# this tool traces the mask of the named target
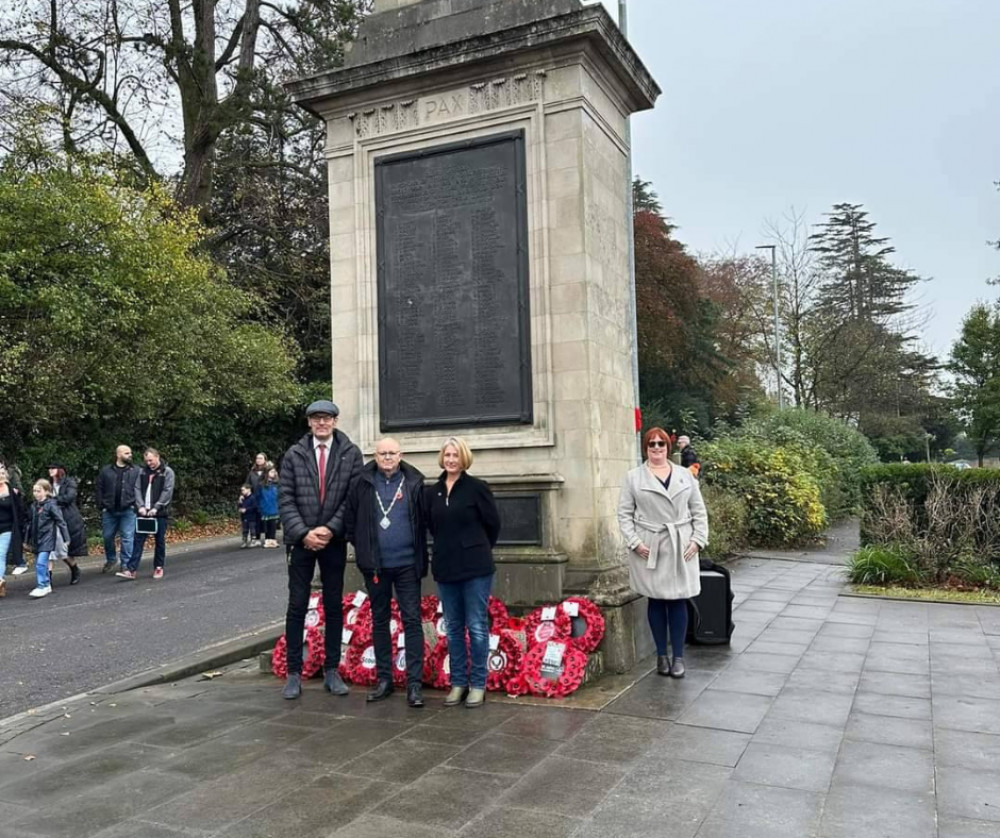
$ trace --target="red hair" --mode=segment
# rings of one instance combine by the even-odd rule
[[[666,449],[667,457],[670,457],[672,450],[672,443],[670,435],[660,427],[653,427],[643,435],[641,447],[643,460],[647,459],[648,455],[647,453],[650,440],[656,438],[662,438],[666,443]]]

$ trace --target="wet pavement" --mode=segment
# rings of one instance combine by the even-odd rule
[[[842,596],[842,570],[826,563],[748,558],[733,565],[737,628],[731,648],[689,648],[687,677],[680,681],[649,674],[589,702],[600,710],[493,700],[480,710],[443,709],[437,695],[424,710],[410,710],[400,695],[368,707],[359,687],[345,700],[329,696],[312,680],[298,703],[282,701],[279,682],[247,661],[210,680],[193,679],[112,696],[94,696],[0,723],[0,837],[171,838],[194,836],[326,838],[464,836],[611,836],[821,838],[997,838],[1000,826],[1000,608],[883,601]]]

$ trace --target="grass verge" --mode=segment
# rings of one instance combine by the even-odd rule
[[[852,591],[862,595],[888,597],[896,599],[903,599],[978,604],[1000,605],[1000,591],[984,590],[961,590],[949,588],[914,588],[897,586],[853,585]]]

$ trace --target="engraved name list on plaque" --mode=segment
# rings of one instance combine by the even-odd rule
[[[525,151],[523,132],[517,131],[375,159],[380,420],[382,431],[532,423],[532,402]]]

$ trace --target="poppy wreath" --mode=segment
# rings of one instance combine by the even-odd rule
[[[566,603],[575,603],[578,608],[578,617],[570,617],[572,623],[570,638],[571,644],[585,653],[593,652],[603,639],[605,628],[605,620],[599,608],[591,600],[581,597],[568,597],[562,604],[561,610],[566,611]]]
[[[347,628],[355,629],[362,625],[366,624],[370,631],[372,622],[370,601],[367,597],[360,606],[354,606],[355,595],[348,594],[343,597],[342,603],[343,611],[343,625]]]
[[[305,630],[303,662],[302,674],[303,678],[310,678],[322,671],[325,660],[325,641],[323,633],[317,627],[312,627]]]
[[[352,683],[362,685],[374,685],[377,680],[376,658],[374,646],[371,640],[356,643],[352,641],[347,651],[347,656],[344,662],[342,675]]]
[[[527,645],[529,650],[539,644],[543,645],[550,640],[566,640],[570,638],[572,631],[572,622],[568,615],[559,607],[547,606],[555,609],[554,620],[543,620],[542,616],[545,606],[536,609],[529,614],[525,621],[525,629]]]
[[[393,637],[392,648],[392,675],[394,686],[402,688],[407,686],[406,648],[398,648],[398,639],[402,632]],[[423,642],[423,659],[424,663],[423,670],[425,675],[427,669],[427,662],[431,655],[432,651],[426,639]]]
[[[449,689],[451,685],[450,670],[450,658],[448,652],[448,643],[447,638],[442,637],[429,655],[425,657],[424,670],[424,679],[427,684],[436,689]]]
[[[272,673],[279,678],[287,678],[287,641],[284,633],[277,642],[272,652],[271,665]]]
[[[322,669],[325,657],[324,635],[315,627],[305,629],[303,644],[303,658],[302,677],[307,678],[312,677]],[[280,678],[286,678],[288,673],[287,662],[287,636],[281,635],[272,652],[271,667],[273,674]]]
[[[518,671],[522,655],[521,649],[516,639],[505,630],[491,635],[491,647],[493,636],[498,637],[497,649],[491,648],[487,658],[487,690],[494,691],[503,691],[507,689],[507,683]]]
[[[516,688],[522,685],[533,695],[548,697],[564,697],[574,692],[584,680],[587,662],[587,655],[574,646],[567,640],[549,641],[563,646],[562,670],[558,678],[553,680],[541,674],[542,664],[549,642],[539,644],[530,649],[523,659],[519,673],[520,681],[515,679],[511,687]]]
[[[321,627],[325,625],[325,613],[321,596],[318,592],[310,595],[305,621],[305,627]]]
[[[438,597],[431,595],[424,595],[421,600],[421,618],[422,622],[435,622],[437,618],[437,614],[439,602]]]
[[[491,631],[498,632],[507,625],[509,618],[508,610],[504,602],[496,597],[490,596],[488,602],[488,620]]]

